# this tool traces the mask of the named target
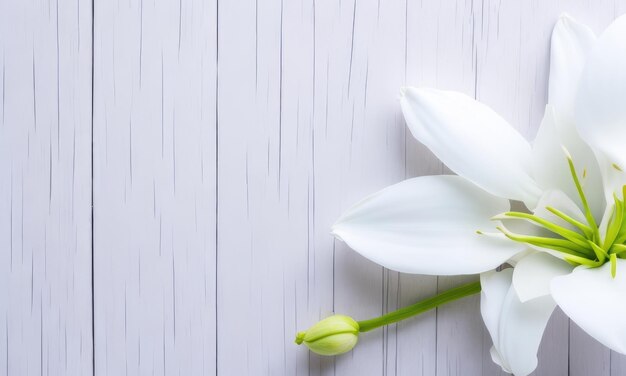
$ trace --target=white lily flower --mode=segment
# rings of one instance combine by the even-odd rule
[[[492,357],[505,371],[526,376],[536,368],[538,347],[548,320],[557,305],[584,330],[603,344],[619,353],[626,354],[626,320],[617,319],[626,315],[626,207],[624,203],[626,158],[626,103],[626,16],[620,17],[597,38],[589,28],[564,15],[557,22],[552,35],[548,105],[540,129],[532,145],[490,108],[461,93],[422,88],[407,88],[402,91],[401,107],[411,133],[459,176],[425,176],[404,181],[366,198],[344,213],[333,227],[333,234],[364,256],[385,267],[402,272],[436,275],[471,274],[481,273],[482,296],[481,313],[493,340]],[[532,212],[510,212],[510,200],[522,201]],[[515,267],[498,272],[493,269],[508,261]],[[521,221],[531,227],[517,228]]]

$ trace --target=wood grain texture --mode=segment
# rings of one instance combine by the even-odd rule
[[[216,3],[206,1],[177,1],[159,2],[140,0],[131,2],[98,1],[95,8],[94,147],[94,197],[95,368],[98,375],[209,375],[215,373],[215,176]]]
[[[90,375],[92,370],[91,255],[91,148],[91,1],[24,2],[0,1],[0,292],[0,375]]]
[[[400,86],[415,85],[462,91],[490,105],[531,141],[535,134],[546,103],[550,32],[560,12],[567,11],[599,32],[626,9],[626,0],[482,1],[338,0],[96,0],[92,15],[91,0],[14,2],[0,0],[0,180],[0,375],[37,374],[100,375],[504,375],[490,359],[491,340],[480,317],[478,297],[467,298],[405,322],[363,335],[354,352],[335,358],[322,358],[292,344],[295,333],[335,311],[363,319],[385,313],[476,277],[409,276],[381,268],[356,254],[328,233],[339,213],[366,195],[409,177],[451,172],[407,132],[397,101]],[[626,371],[626,358],[598,344],[557,309],[547,326],[534,375],[623,375]]]

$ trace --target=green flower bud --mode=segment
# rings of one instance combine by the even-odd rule
[[[334,315],[320,321],[306,331],[297,333],[295,343],[299,345],[303,343],[312,351],[318,354],[331,356],[341,354],[350,351],[357,344],[359,332],[359,324],[350,317],[343,315]]]

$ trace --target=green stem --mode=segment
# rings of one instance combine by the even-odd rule
[[[451,289],[435,296],[421,301],[401,309],[386,314],[376,318],[358,322],[360,332],[366,332],[377,328],[383,326],[398,322],[411,317],[422,313],[452,301],[481,292],[481,286],[479,281]]]

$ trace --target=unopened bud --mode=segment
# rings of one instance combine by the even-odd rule
[[[359,332],[359,324],[350,317],[343,315],[334,315],[318,322],[306,331],[297,333],[295,343],[299,345],[303,343],[312,351],[318,354],[330,356],[337,355],[350,351],[357,344]]]

